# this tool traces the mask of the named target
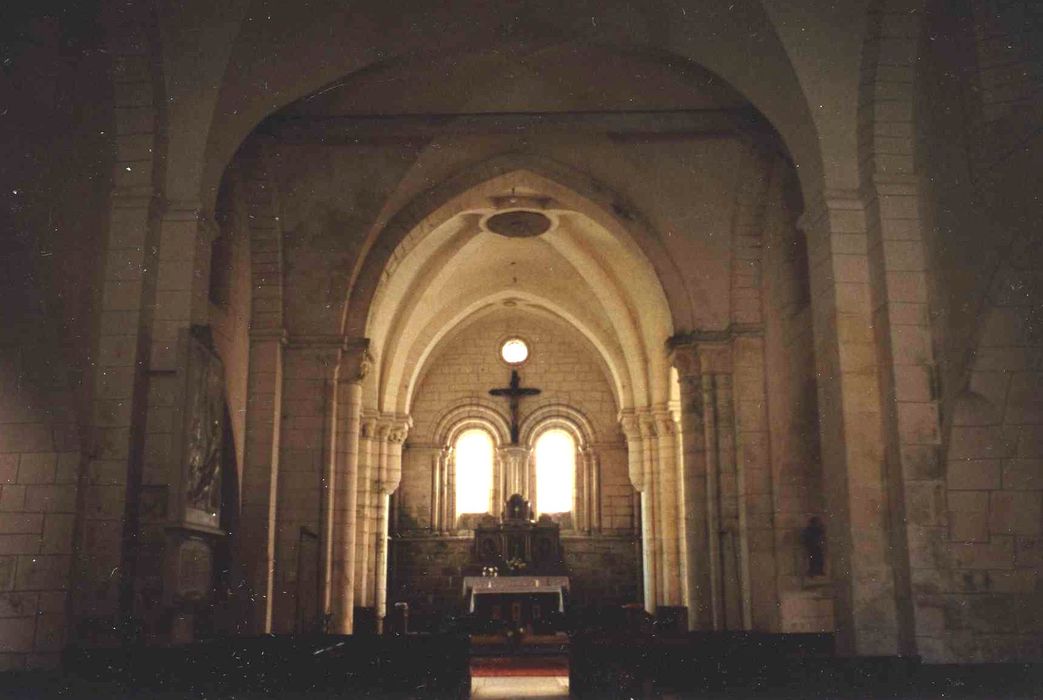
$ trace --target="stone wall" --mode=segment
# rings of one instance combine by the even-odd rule
[[[925,194],[924,219],[930,273],[927,277],[934,347],[938,365],[931,390],[939,397],[941,431],[937,473],[944,477],[931,507],[942,527],[910,543],[913,595],[917,601],[918,651],[929,660],[989,661],[1043,658],[1043,594],[1040,587],[1043,560],[1043,403],[1043,286],[1039,223],[1043,214],[1036,183],[1023,175],[1043,168],[1043,140],[1039,136],[1038,40],[1041,24],[1025,3],[983,3],[950,8],[930,4],[920,41],[917,107],[924,118],[918,122],[916,149]]]
[[[506,400],[490,397],[487,390],[507,385],[511,370],[499,359],[499,342],[512,334],[520,335],[530,345],[530,358],[519,371],[523,385],[542,389],[541,395],[521,400],[521,419],[539,407],[552,404],[566,404],[580,411],[590,420],[599,442],[622,442],[617,416],[618,409],[607,376],[607,369],[577,330],[524,311],[528,304],[520,303],[518,307],[507,307],[463,329],[444,341],[434,352],[420,379],[410,413],[414,422],[408,442],[426,442],[435,439],[434,431],[440,419],[448,409],[471,402],[481,403],[495,407],[504,416],[508,415]]]
[[[66,637],[65,624],[66,599],[69,586],[81,454],[79,433],[73,410],[73,396],[62,374],[63,364],[52,355],[53,349],[43,345],[4,344],[0,343],[0,543],[0,669],[56,664]]]
[[[4,103],[0,157],[0,396],[0,670],[55,666],[70,635],[66,627],[78,493],[85,437],[83,425],[90,412],[89,380],[97,327],[97,278],[103,243],[112,156],[109,139],[113,120],[108,52],[99,50],[102,40],[94,3],[60,9],[45,3],[13,3],[6,8],[0,43],[4,48]]]

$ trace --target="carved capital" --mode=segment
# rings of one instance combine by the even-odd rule
[[[373,359],[369,352],[369,338],[358,338],[342,341],[343,352],[341,357],[340,372],[340,381],[347,383],[357,383],[365,379],[373,366]]]
[[[677,370],[680,379],[684,380],[689,378],[698,376],[701,371],[701,367],[699,359],[698,348],[695,343],[686,343],[673,346],[670,350],[670,360],[672,364]]]
[[[360,431],[363,438],[368,439],[374,439],[377,435],[378,420],[374,417],[364,417],[360,424]]]
[[[628,443],[632,443],[636,440],[640,440],[640,429],[637,415],[633,409],[625,409],[619,413],[619,421],[625,437]]]
[[[657,427],[657,422],[654,416],[651,413],[645,412],[639,415],[640,434],[643,439],[653,439],[658,437]]]
[[[671,412],[667,409],[659,409],[654,412],[653,417],[658,436],[663,437],[669,437],[677,434],[677,424]]]
[[[407,417],[399,417],[392,420],[388,427],[387,438],[390,443],[401,445],[405,440],[412,423],[411,419]]]

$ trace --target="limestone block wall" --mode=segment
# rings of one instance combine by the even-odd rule
[[[65,381],[62,363],[53,356],[53,346],[0,343],[0,668],[5,670],[33,666],[54,666],[66,639],[65,618],[70,578],[78,480],[81,458],[79,432],[73,410],[73,397]]]
[[[472,538],[466,536],[454,537],[440,537],[417,534],[393,538],[390,552],[388,605],[390,610],[396,602],[405,602],[409,604],[411,628],[415,630],[434,630],[449,617],[463,614],[462,579],[461,570],[470,562]]]
[[[439,420],[447,410],[470,401],[477,401],[494,407],[504,415],[508,414],[506,401],[489,396],[487,390],[507,385],[511,370],[499,358],[499,341],[511,334],[518,334],[530,344],[531,357],[519,371],[524,386],[542,388],[542,394],[522,400],[521,417],[542,406],[562,403],[577,409],[591,421],[598,441],[623,442],[617,420],[618,408],[606,376],[607,370],[578,333],[552,321],[506,308],[465,328],[436,350],[437,355],[430,360],[418,385],[410,413],[414,422],[408,442],[428,442],[434,439],[434,432]]]
[[[641,565],[640,539],[636,534],[598,537],[584,537],[566,536],[562,540],[565,561],[571,576],[571,603],[579,608],[616,606],[638,601],[641,595],[639,574]]]
[[[66,631],[79,477],[83,457],[84,423],[90,409],[89,379],[96,341],[97,281],[107,215],[113,115],[109,69],[112,53],[100,49],[103,41],[93,7],[81,6],[62,13],[36,4],[17,3],[5,9],[4,50],[5,57],[3,135],[0,141],[0,388],[0,670],[54,666],[70,634]]]
[[[966,387],[955,401],[946,453],[946,483],[949,527],[945,555],[950,568],[937,579],[919,581],[919,590],[930,593],[946,631],[944,647],[938,651],[948,658],[993,661],[1003,659],[1039,659],[1043,654],[1043,441],[1043,338],[1039,331],[1043,308],[1043,287],[1025,284],[1025,277],[1039,274],[1027,257],[1029,241],[1021,241],[1016,253],[1000,268],[983,312],[984,328]]]
[[[922,174],[932,340],[939,364],[930,389],[939,397],[941,433],[937,471],[944,489],[931,498],[942,525],[931,537],[911,542],[912,594],[918,600],[920,653],[932,660],[958,661],[1037,660],[1043,657],[1043,590],[1040,586],[1043,559],[1043,403],[1043,280],[1039,222],[1043,214],[1035,174],[1043,167],[1043,140],[1040,136],[1038,35],[1043,28],[1028,3],[982,2],[957,14],[932,5],[923,22],[931,40],[921,36],[916,106],[923,117],[917,124],[915,151]]]

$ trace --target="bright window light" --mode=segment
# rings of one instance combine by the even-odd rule
[[[457,438],[454,446],[456,511],[457,516],[468,513],[491,513],[491,498],[493,479],[494,448],[492,439],[486,431],[479,429],[469,429],[462,432]]]
[[[523,362],[528,358],[529,352],[527,344],[519,338],[511,338],[503,343],[501,350],[501,356],[503,360],[509,364],[519,364]]]
[[[536,470],[537,510],[541,513],[558,513],[571,512],[573,508],[576,464],[576,444],[571,434],[562,429],[552,429],[543,433],[538,439],[535,446]]]

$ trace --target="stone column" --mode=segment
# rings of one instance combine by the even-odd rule
[[[358,513],[359,450],[362,396],[362,381],[367,374],[371,363],[364,343],[358,342],[348,346],[342,358],[338,379],[338,440],[331,487],[333,493],[331,514],[333,536],[331,544],[330,632],[336,634],[351,634],[354,629],[354,616]]]
[[[650,613],[655,613],[657,595],[657,577],[658,559],[656,554],[654,506],[653,491],[646,469],[640,418],[633,409],[626,409],[620,413],[620,422],[627,441],[629,475],[631,482],[640,495],[643,585],[645,610]]]
[[[679,531],[678,522],[677,499],[673,497],[677,490],[675,461],[676,453],[675,439],[677,430],[668,408],[655,409],[651,419],[654,425],[654,437],[648,438],[656,441],[656,458],[654,471],[659,495],[657,502],[658,529],[661,557],[662,596],[659,603],[669,606],[680,606],[683,582],[680,577]]]
[[[445,496],[444,491],[443,450],[432,450],[431,461],[432,476],[431,485],[431,497],[430,528],[433,534],[443,532],[442,510]]]
[[[245,457],[241,485],[241,519],[237,537],[240,554],[251,594],[252,614],[248,628],[255,634],[267,633],[271,630],[276,518],[276,503],[278,487],[282,393],[282,366],[285,335],[282,331],[271,332],[253,331],[251,337],[247,408]]]
[[[440,518],[440,533],[447,533],[455,528],[456,523],[455,518],[456,511],[455,492],[455,471],[452,467],[453,453],[453,447],[444,447],[440,453],[439,460],[444,487]]]
[[[324,452],[323,457],[321,484],[322,491],[321,502],[320,535],[320,567],[321,571],[320,588],[320,607],[323,624],[322,631],[327,631],[328,621],[332,620],[333,592],[333,564],[335,528],[334,519],[337,461],[337,452],[341,447],[342,433],[338,421],[340,413],[339,398],[339,357],[338,364],[325,390],[325,401],[327,408],[323,429]]]
[[[276,532],[272,632],[287,633],[321,624],[329,609],[326,604],[329,587],[324,583],[330,576],[331,554],[329,534],[333,534],[331,491],[329,485],[336,456],[337,375],[343,349],[343,340],[340,336],[292,336],[284,351],[282,395],[285,420],[281,424],[281,452],[276,519],[279,525]],[[318,572],[310,560],[302,560],[300,549],[302,527],[318,537],[319,553]]]
[[[599,532],[601,528],[601,509],[599,464],[597,455],[592,446],[588,445],[579,449],[577,467],[582,478],[583,489],[582,496],[583,500],[578,510],[581,514],[581,528],[589,534]]]
[[[287,339],[283,321],[282,258],[282,236],[271,195],[262,181],[254,181],[250,186],[251,208],[258,215],[251,218],[251,284],[250,339],[244,460],[241,479],[241,520],[234,544],[240,553],[247,578],[249,599],[253,610],[247,630],[254,635],[271,631],[271,610],[276,522],[275,508],[277,495],[282,414],[283,354]]]
[[[683,341],[673,344],[671,358],[679,377],[681,401],[683,480],[685,535],[684,545],[687,563],[687,598],[689,602],[688,624],[690,630],[710,630],[714,624],[708,525],[708,496],[706,450],[703,415],[703,392],[701,366],[695,344]]]
[[[373,500],[374,489],[373,484],[380,466],[380,446],[386,434],[386,429],[376,416],[364,416],[360,426],[359,455],[359,471],[357,492],[356,527],[356,557],[354,573],[355,597],[355,606],[365,608],[372,607],[372,543],[370,535],[373,531],[372,523],[374,515]]]
[[[500,458],[503,466],[504,482],[503,492],[500,505],[505,502],[507,498],[516,493],[521,495],[527,500],[532,501],[535,508],[535,493],[530,490],[531,477],[530,472],[530,451],[527,447],[511,445],[500,448]]]
[[[740,576],[742,543],[740,538],[738,485],[735,456],[735,420],[732,391],[732,362],[730,345],[721,342],[706,342],[697,344],[702,373],[708,502],[707,508],[710,546],[711,584],[713,592],[714,628],[719,629],[741,629],[749,627],[743,613],[743,595]]]
[[[645,477],[646,489],[649,494],[649,517],[653,535],[653,557],[655,573],[655,585],[654,598],[656,607],[664,601],[664,588],[665,582],[663,536],[660,513],[662,505],[662,486],[656,466],[658,455],[658,445],[655,420],[647,408],[638,410],[638,425],[641,437],[641,448],[642,467]]]
[[[760,630],[777,629],[779,617],[774,534],[774,493],[770,438],[767,406],[764,340],[760,332],[737,335],[732,342],[734,387],[733,402],[735,419],[736,475],[738,482],[738,521],[740,549],[740,569],[737,573],[742,583],[742,610],[744,627]]]
[[[375,558],[375,579],[374,602],[378,634],[382,631],[383,621],[386,615],[388,551],[389,523],[389,497],[398,487],[401,481],[402,447],[410,424],[408,419],[395,418],[388,426],[385,447],[382,452],[381,469],[377,483],[378,507],[376,520],[377,530]]]

